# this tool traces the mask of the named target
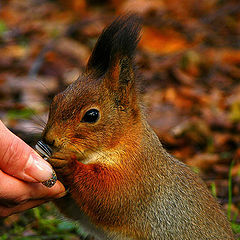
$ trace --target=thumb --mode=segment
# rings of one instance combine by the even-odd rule
[[[6,128],[0,120],[0,170],[10,175],[23,180],[33,182],[41,182],[46,181],[52,178],[53,174],[53,170],[49,163],[44,160],[30,147],[23,141]]]

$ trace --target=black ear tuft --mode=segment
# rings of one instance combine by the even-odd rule
[[[96,44],[91,56],[88,62],[87,67],[87,72],[91,72],[94,71],[99,77],[105,74],[114,62],[117,57],[122,58],[126,57],[132,60],[132,58],[140,37],[139,36],[141,28],[140,17],[134,14],[130,14],[122,16],[117,18],[113,21],[111,25],[104,29]]]

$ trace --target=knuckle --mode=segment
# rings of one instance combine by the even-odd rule
[[[17,205],[23,204],[28,201],[28,197],[29,198],[27,195],[23,195],[16,197],[13,202],[16,206]]]
[[[2,157],[2,161],[4,162],[4,169],[12,169],[19,166],[19,165],[23,165],[25,164],[27,160],[26,158],[28,154],[25,153],[27,153],[26,150],[27,150],[24,146],[23,142],[17,138],[15,136],[9,144],[8,144],[4,150]]]
[[[4,188],[5,190],[6,185],[6,181],[4,181],[5,179],[4,173],[0,170],[0,177],[1,181],[0,182],[0,191],[1,189],[0,194]]]
[[[26,202],[28,201],[25,199],[21,199],[15,198],[17,199],[7,199],[0,201],[1,202],[1,206],[7,209],[9,209],[15,207],[16,207],[25,203]]]
[[[1,179],[0,184],[0,199],[8,195],[7,193],[8,193],[9,184],[6,177],[4,173],[0,170],[0,181]]]

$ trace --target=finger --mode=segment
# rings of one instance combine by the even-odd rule
[[[53,170],[49,163],[44,160],[30,147],[26,143],[16,136],[6,128],[0,120],[0,169],[9,174],[18,178],[26,181],[37,182],[42,182],[51,179],[53,174]]]
[[[4,172],[0,171],[0,180],[1,178],[0,185],[0,205],[4,205],[9,207],[21,204],[27,201],[32,200],[40,199],[42,200],[47,199],[56,198],[59,196],[64,195],[65,191],[65,189],[63,185],[58,181],[57,182],[52,188],[48,188],[44,186],[40,183],[28,183],[13,177],[4,173]]]
[[[33,200],[26,202],[20,205],[10,208],[0,206],[0,218],[2,218],[10,216],[10,215],[24,211],[38,206],[42,204],[47,202],[49,200]]]

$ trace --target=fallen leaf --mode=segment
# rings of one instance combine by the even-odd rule
[[[201,153],[199,153],[194,156],[186,161],[186,164],[189,164],[187,165],[197,167],[203,170],[206,170],[212,168],[212,166],[216,164],[219,160],[219,158],[217,154]]]
[[[173,53],[178,51],[182,51],[190,47],[190,45],[184,38],[181,34],[169,29],[170,30],[164,29],[166,30],[160,30],[156,28],[150,27],[145,27],[142,32],[143,32],[139,45],[143,50],[149,52],[153,54],[166,54]]]

